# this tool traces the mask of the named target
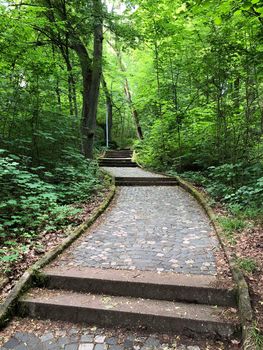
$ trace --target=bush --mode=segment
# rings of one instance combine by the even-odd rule
[[[87,161],[80,155],[65,150],[61,163],[57,165],[54,169],[48,172],[42,167],[34,168],[30,168],[25,165],[22,158],[8,153],[2,149],[3,156],[0,160],[0,208],[1,212],[0,223],[0,236],[2,240],[6,237],[22,236],[27,233],[32,236],[36,235],[43,230],[53,230],[60,226],[68,223],[68,217],[77,213],[77,210],[70,205],[75,202],[82,202],[88,199],[90,195],[101,187],[101,181],[99,178],[99,171],[96,163]]]
[[[32,235],[36,235],[38,231],[44,229],[46,225],[54,224],[56,226],[64,222],[65,218],[73,213],[73,209],[68,206],[61,206],[57,203],[58,197],[54,185],[44,182],[38,175],[31,172],[25,166],[20,158],[16,156],[8,154],[0,159],[0,208],[1,212],[0,223],[0,234],[1,238],[23,235],[25,233]],[[59,216],[54,214],[59,212]]]
[[[263,171],[263,167],[260,163],[247,165],[243,163],[236,164],[226,164],[216,167],[210,167],[208,170],[209,185],[207,187],[207,191],[213,196],[224,201],[230,206],[239,205],[240,209],[248,207],[257,207],[262,205],[263,199],[263,179],[262,175]]]
[[[56,183],[55,192],[59,202],[65,204],[77,202],[80,203],[90,199],[91,194],[102,188],[102,180],[100,171],[97,162],[85,159],[83,155],[75,152],[71,149],[67,149],[62,152],[61,162],[51,171],[53,172],[45,175],[47,180]]]

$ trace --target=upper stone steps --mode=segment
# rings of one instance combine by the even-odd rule
[[[238,331],[238,321],[235,315],[225,308],[206,305],[181,303],[168,301],[114,296],[107,295],[85,294],[55,290],[35,289],[23,297],[20,301],[20,309],[24,315],[37,318],[67,321],[80,323],[81,322],[89,323],[112,327],[119,326],[133,328],[141,328],[153,331],[164,332],[174,332],[182,334],[200,334],[224,338],[230,337]]]
[[[128,150],[110,150],[105,152],[105,158],[123,158],[121,157],[127,158],[131,158],[132,156],[132,151]]]
[[[99,160],[99,164],[100,166],[111,167],[137,167],[137,164],[131,161],[131,159],[127,158],[115,158],[117,159],[109,158],[104,158]]]
[[[112,150],[110,150],[105,152],[104,158],[99,159],[99,162],[100,166],[117,167],[136,167],[137,165],[136,163],[132,162],[131,158],[132,156],[132,151],[128,150],[122,150],[118,151]]]

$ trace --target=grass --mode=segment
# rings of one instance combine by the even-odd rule
[[[219,223],[222,228],[226,238],[229,242],[231,244],[236,244],[235,235],[235,233],[241,231],[246,227],[247,227],[247,222],[242,219],[235,217],[220,216],[217,218]]]
[[[243,230],[247,225],[245,221],[239,218],[233,217],[219,217],[218,220],[223,229],[226,233],[235,233],[235,232]]]
[[[257,266],[256,262],[252,259],[248,258],[238,258],[237,257],[236,262],[239,268],[243,270],[244,272],[249,273],[253,273],[257,270]]]
[[[254,323],[252,330],[252,338],[254,342],[254,343],[256,346],[256,350],[262,350],[263,348],[263,334],[261,333],[259,328],[258,328],[256,323]]]

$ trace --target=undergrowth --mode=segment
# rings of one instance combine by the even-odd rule
[[[54,232],[66,226],[70,223],[74,225],[74,217],[81,211],[80,204],[88,201],[92,194],[103,188],[104,177],[100,172],[96,162],[87,160],[81,155],[69,149],[63,151],[59,161],[52,167],[48,169],[43,166],[31,167],[29,159],[22,156],[18,156],[10,153],[2,149],[0,161],[0,209],[1,213],[0,220],[0,261],[6,273],[10,265],[18,261],[23,255],[27,253],[31,245],[36,244],[37,238],[42,233]]]

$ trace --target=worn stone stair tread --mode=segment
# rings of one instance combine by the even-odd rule
[[[135,163],[125,163],[121,164],[117,163],[100,163],[100,166],[107,167],[137,167],[137,164]]]
[[[45,275],[61,275],[65,277],[93,278],[104,280],[127,281],[137,282],[150,283],[158,285],[174,285],[189,286],[209,288],[215,288],[215,284],[218,282],[216,276],[206,275],[200,275],[182,274],[170,272],[166,272],[156,273],[155,271],[127,270],[102,269],[86,267],[75,267],[77,268],[62,267],[60,268],[56,267],[54,268],[45,268],[43,271]]]
[[[134,162],[131,161],[133,160],[126,158],[121,159],[117,158],[116,159],[114,158],[108,159],[102,158],[104,159],[100,159],[99,161],[100,165],[101,163],[104,164],[117,164],[121,167],[124,164],[133,164],[138,165]]]
[[[113,157],[114,158],[108,157],[107,158],[103,157],[105,158],[100,158],[100,161],[105,161],[120,162],[131,161],[133,160],[129,157],[121,157],[117,158]]]
[[[183,301],[224,306],[236,306],[236,293],[231,282],[226,287],[222,286],[222,282],[219,282],[216,276],[200,275],[188,275],[169,272],[158,273],[151,271],[102,269],[98,268],[84,267],[54,267],[52,268],[46,268],[43,272],[46,278],[47,287],[53,289],[65,289],[80,292],[105,293],[114,295],[140,297],[144,298],[174,301]]]
[[[100,160],[106,161],[110,160],[108,161],[131,161],[131,157],[117,157],[119,158],[113,157],[103,157],[105,158],[101,158]]]
[[[222,307],[215,307],[206,305],[192,304],[146,299],[114,296],[93,294],[85,294],[53,290],[39,289],[35,289],[20,299],[20,309],[31,317],[35,317],[76,322],[95,322],[106,325],[143,326],[150,329],[172,331],[182,331],[186,330],[198,333],[205,333],[218,334],[223,337],[228,337],[237,331],[238,325],[238,321],[235,314],[231,314],[231,318],[229,318],[229,310]]]
[[[129,181],[123,180],[125,181],[117,181],[114,183],[118,186],[175,186],[179,185],[177,183],[172,181],[168,182],[156,181]]]
[[[162,177],[161,176],[159,177],[154,176],[142,177],[139,176],[135,177],[130,177],[132,176],[127,177],[117,176],[116,178],[115,176],[115,181],[159,181],[166,182],[166,181],[170,182],[174,182],[178,183],[178,180],[176,178]]]
[[[156,177],[152,177],[148,176],[150,177],[115,177],[115,183],[118,184],[124,183],[131,184],[136,183],[141,184],[139,183],[152,184],[156,184],[171,185],[178,184],[178,180],[174,178]]]
[[[137,166],[137,164],[133,162],[127,161],[123,162],[119,163],[121,162],[104,161],[100,161],[100,164],[104,165],[104,163],[107,167],[107,165],[111,166],[122,167],[126,165],[132,165]]]

